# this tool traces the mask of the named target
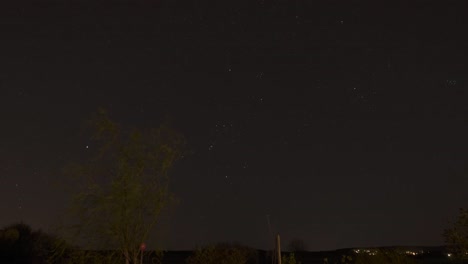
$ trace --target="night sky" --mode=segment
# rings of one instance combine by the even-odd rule
[[[235,241],[261,249],[273,248],[272,233],[280,233],[285,245],[293,238],[305,240],[308,250],[324,250],[349,247],[405,245],[443,245],[442,232],[456,216],[459,208],[467,206],[468,166],[468,49],[466,1],[410,1],[374,4],[345,1],[279,0],[221,1],[173,0],[136,1],[14,1],[0,6],[0,226],[22,221],[37,229],[54,230],[66,208],[70,195],[60,184],[66,163],[85,158],[93,143],[82,132],[83,122],[101,107],[107,108],[113,118],[127,125],[156,126],[166,119],[187,138],[187,154],[173,168],[171,188],[180,201],[162,221],[158,238],[162,247],[169,249],[189,249],[211,242]]]

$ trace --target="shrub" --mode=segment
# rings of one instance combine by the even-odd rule
[[[296,260],[295,255],[295,254],[291,252],[291,253],[288,254],[290,255],[282,255],[282,264],[301,264],[301,262]]]

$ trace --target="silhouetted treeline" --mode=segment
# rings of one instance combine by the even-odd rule
[[[34,263],[34,264],[47,263],[47,261],[53,254],[59,239],[56,237],[45,233],[40,230],[32,230],[32,228],[23,223],[17,223],[5,227],[0,230],[0,263],[7,263],[16,264],[25,263],[29,264]]]

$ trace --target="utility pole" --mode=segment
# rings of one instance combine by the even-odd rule
[[[277,234],[276,241],[277,254],[277,258],[278,264],[281,264],[282,260],[281,262],[281,251],[280,240],[280,236],[281,235]]]

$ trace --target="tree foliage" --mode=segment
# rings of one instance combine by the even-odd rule
[[[72,165],[68,168],[68,172],[75,176],[79,190],[73,201],[72,211],[75,221],[73,228],[76,232],[76,239],[88,248],[95,249],[118,249],[125,263],[138,263],[142,253],[140,249],[140,244],[147,240],[159,219],[161,211],[170,202],[172,197],[169,191],[169,179],[168,172],[180,156],[184,141],[181,135],[166,125],[162,125],[156,128],[136,129],[138,128],[126,129],[120,124],[110,119],[105,110],[99,110],[98,114],[89,121],[92,143],[89,149],[90,155],[86,161]]]
[[[292,252],[290,253],[288,254],[290,255],[282,255],[282,259],[281,263],[284,264],[301,264],[301,262],[297,260],[296,261],[296,257],[294,253]]]

